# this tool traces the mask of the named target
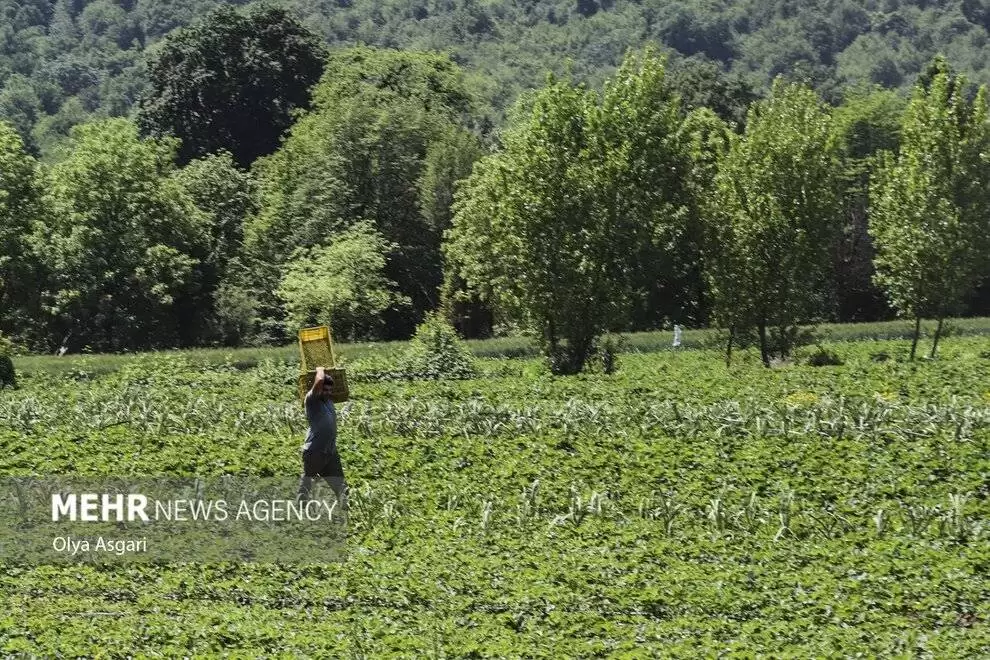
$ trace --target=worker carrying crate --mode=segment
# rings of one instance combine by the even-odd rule
[[[346,515],[347,507],[347,486],[337,445],[337,414],[334,404],[348,400],[348,389],[345,370],[337,367],[329,327],[303,328],[299,333],[302,372],[299,377],[299,393],[304,405],[309,428],[302,449],[302,459],[303,473],[300,479],[298,499],[309,500],[314,478],[323,477],[335,493],[341,511]]]

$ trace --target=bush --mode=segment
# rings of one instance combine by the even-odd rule
[[[600,364],[602,372],[606,374],[613,374],[618,368],[618,354],[626,349],[628,345],[628,341],[625,337],[621,336],[606,335],[596,344],[595,355]]]
[[[12,360],[13,350],[13,345],[11,341],[2,335],[0,335],[0,390],[8,386],[13,388],[17,388],[16,376]]]
[[[431,314],[418,328],[403,362],[403,370],[420,378],[454,379],[471,378],[477,374],[473,358],[457,334],[455,329],[438,314]]]
[[[807,365],[817,367],[826,366],[840,366],[844,364],[843,360],[833,351],[821,347],[807,359]]]

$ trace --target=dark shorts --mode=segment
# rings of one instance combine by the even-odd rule
[[[316,452],[304,451],[302,454],[304,476],[309,477],[344,477],[342,465],[339,452]]]

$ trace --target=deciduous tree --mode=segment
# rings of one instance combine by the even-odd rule
[[[618,288],[623,279],[614,278],[620,262],[613,259],[605,220],[599,221],[593,213],[593,196],[583,150],[588,142],[588,105],[593,102],[590,92],[565,82],[552,80],[536,95],[531,109],[503,136],[504,150],[479,162],[458,195],[453,227],[448,234],[447,255],[471,288],[495,304],[503,317],[516,321],[534,333],[556,373],[572,373],[581,370],[596,338],[616,316],[627,313],[628,290]]]
[[[226,283],[228,288],[245,288],[236,286],[243,275],[239,264],[229,269],[231,261],[242,256],[244,224],[247,218],[256,212],[256,185],[251,174],[237,167],[229,153],[223,152],[192,161],[176,173],[176,180],[206,217],[207,242],[205,255],[197,267],[196,278],[198,285],[195,293],[178,301],[177,311],[183,343],[201,342],[221,340],[228,341],[234,338],[226,323],[220,320],[217,295],[221,283]]]
[[[258,164],[261,210],[247,227],[246,246],[256,263],[283,264],[295,248],[325,245],[333,241],[335,234],[367,218],[387,240],[400,246],[386,265],[386,274],[413,303],[400,311],[390,310],[385,328],[389,338],[408,337],[421,317],[438,305],[442,273],[440,237],[449,220],[449,205],[455,181],[467,175],[481,148],[478,138],[467,130],[469,103],[460,71],[446,55],[356,48],[338,52],[330,59],[325,76],[314,90],[315,109],[300,119],[278,153]],[[282,319],[276,301],[271,301],[260,311],[263,317]]]
[[[116,119],[74,128],[70,156],[52,168],[47,184],[52,211],[48,224],[37,229],[36,248],[52,272],[52,283],[46,294],[53,340],[71,331],[73,349],[88,346],[97,350],[115,350],[174,345],[177,341],[176,302],[197,288],[196,269],[209,252],[208,219],[173,176],[175,140],[140,140],[136,127],[128,120]]]
[[[172,33],[150,53],[148,65],[149,90],[141,101],[138,119],[144,133],[153,136],[174,136],[181,140],[179,155],[181,162],[223,150],[230,152],[241,167],[248,167],[257,157],[274,152],[283,133],[293,122],[293,109],[309,107],[309,87],[317,82],[322,70],[324,51],[318,39],[283,9],[270,6],[258,7],[245,15],[225,4],[195,24]]]
[[[830,277],[831,255],[841,222],[837,180],[838,162],[829,112],[812,90],[777,80],[768,99],[756,103],[750,110],[744,135],[734,139],[716,177],[716,188],[709,214],[710,238],[706,263],[717,322],[730,330],[729,351],[734,334],[756,330],[764,364],[768,367],[774,354],[788,355],[798,324],[821,316]]]
[[[473,290],[494,303],[502,316],[530,330],[538,339],[556,373],[573,373],[581,370],[598,336],[607,329],[626,326],[634,308],[656,291],[676,292],[691,275],[685,269],[697,247],[686,180],[692,165],[681,129],[681,111],[667,84],[662,60],[649,53],[630,56],[600,96],[564,81],[550,80],[503,138],[504,150],[479,162],[458,195],[454,224],[448,235],[447,253],[452,266]]]
[[[30,239],[35,223],[43,214],[42,187],[34,159],[25,152],[23,143],[14,127],[0,121],[0,332],[22,340],[30,338],[35,324],[31,320],[37,316],[43,275],[41,264],[30,249]]]
[[[903,120],[901,149],[897,156],[885,153],[871,188],[870,231],[877,249],[875,279],[899,314],[916,320],[910,358],[915,357],[922,318],[934,318],[938,321],[930,356],[935,357],[945,316],[957,311],[980,277],[990,272],[990,209],[990,119],[987,88],[982,87],[973,102],[966,101],[964,77],[951,74],[945,61],[937,58],[930,80],[918,84]]]
[[[285,303],[287,331],[294,333],[301,327],[316,325],[330,325],[341,337],[352,340],[378,336],[383,312],[391,307],[409,305],[409,299],[396,292],[396,285],[384,276],[387,254],[397,246],[388,242],[367,222],[361,222],[336,235],[328,245],[299,250],[288,263],[277,294]]]

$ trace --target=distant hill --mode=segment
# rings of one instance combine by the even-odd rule
[[[743,0],[736,2],[722,0],[283,0],[308,27],[334,45],[362,43],[399,48],[448,50],[465,67],[495,122],[521,91],[540,84],[548,70],[570,70],[574,76],[595,85],[617,65],[627,48],[661,42],[677,55],[714,60],[728,73],[760,91],[778,74],[808,80],[829,100],[836,100],[846,87],[865,83],[905,89],[936,52],[946,53],[955,68],[977,83],[990,82],[990,59],[986,56],[990,23],[990,0]],[[52,158],[71,126],[95,116],[129,115],[146,86],[142,66],[144,51],[171,30],[189,24],[221,3],[210,0],[55,0],[0,0],[0,117],[13,123],[34,152]]]

